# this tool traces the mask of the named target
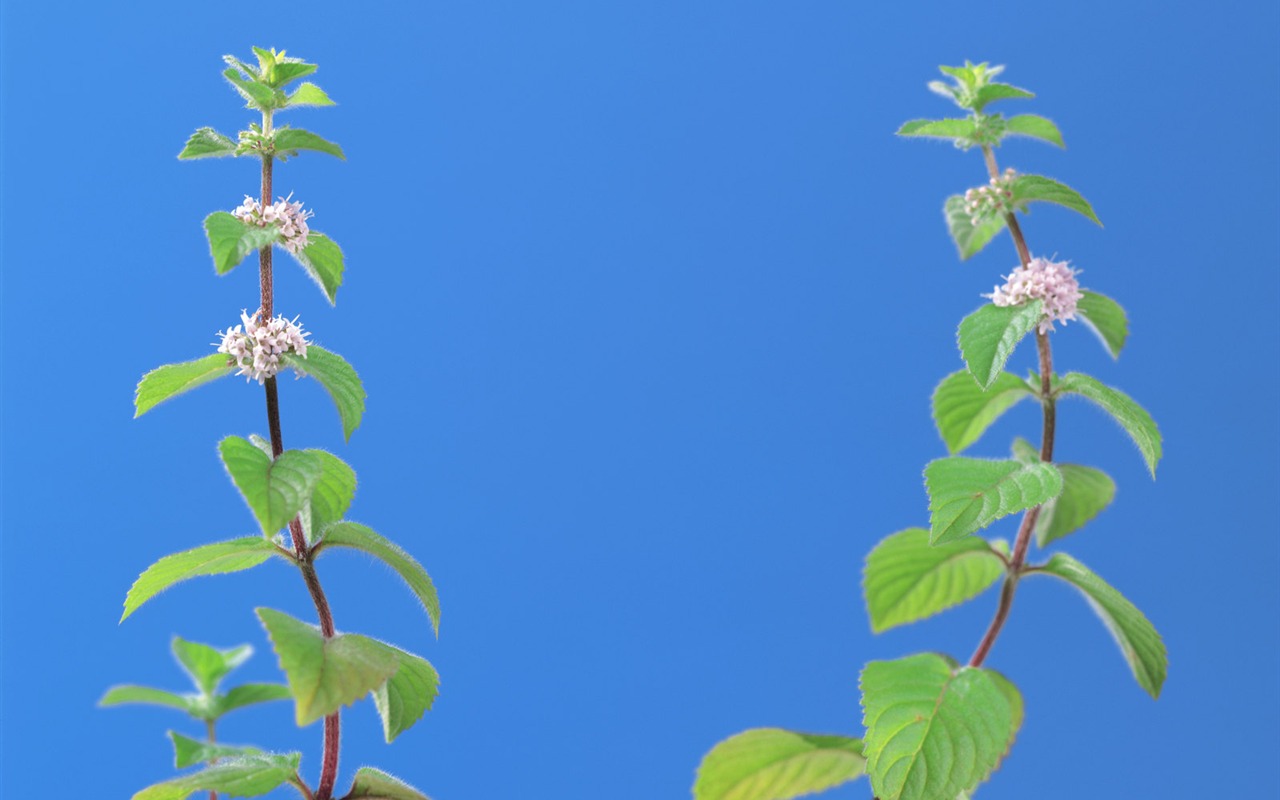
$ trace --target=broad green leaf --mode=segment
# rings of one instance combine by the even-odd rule
[[[977,537],[968,537],[935,546],[930,544],[928,531],[921,528],[911,528],[893,534],[880,542],[867,557],[863,581],[864,594],[873,630],[878,633],[894,627],[923,619],[978,596],[1005,574],[1004,562],[985,541]]]
[[[342,634],[326,639],[318,629],[281,612],[266,608],[257,608],[257,613],[271,639],[295,701],[297,725],[304,726],[355,702],[381,686],[396,673],[398,665],[396,654],[382,643],[356,634]]]
[[[907,137],[927,137],[966,141],[971,140],[976,130],[973,119],[956,119],[928,120],[922,119],[909,121],[903,124],[895,135]]]
[[[158,405],[176,396],[233,373],[236,367],[231,357],[225,354],[217,353],[191,361],[161,366],[145,374],[137,386],[135,393],[135,419]]]
[[[1167,673],[1167,658],[1165,646],[1155,628],[1135,606],[1083,564],[1065,553],[1055,553],[1046,565],[1028,574],[1049,574],[1066,581],[1080,590],[1117,642],[1137,681],[1154,698],[1158,697]]]
[[[261,227],[244,223],[229,212],[214,212],[205,219],[204,226],[217,274],[224,275],[239,264],[250,254],[279,240],[280,235],[274,224]]]
[[[183,149],[178,155],[178,159],[196,159],[210,157],[235,156],[237,144],[233,140],[210,127],[202,127],[194,132],[187,141]]]
[[[965,201],[962,195],[953,195],[946,200],[944,207],[944,216],[951,236],[958,249],[961,260],[966,260],[980,251],[999,233],[1007,227],[1003,215],[992,215],[981,221],[975,226],[965,207]]]
[[[351,790],[345,795],[344,800],[430,800],[427,796],[392,775],[372,767],[362,767],[356,773]]]
[[[297,150],[310,150],[329,154],[345,160],[345,156],[340,146],[306,130],[294,128],[282,128],[276,132],[274,136],[276,151],[295,155]]]
[[[216,792],[232,797],[251,797],[265,794],[295,777],[301,755],[294,753],[285,755],[277,754],[246,755],[217,763],[198,772],[178,777],[149,787],[133,795],[133,800],[183,800],[195,792]]]
[[[1034,94],[1018,87],[1002,83],[990,83],[977,89],[970,107],[975,111],[982,111],[989,103],[1005,99],[1027,99],[1034,98]]]
[[[935,424],[950,453],[957,454],[978,440],[982,435],[1003,413],[1023,399],[1036,395],[1024,380],[1002,371],[985,391],[966,369],[948,375],[936,388],[932,399]]]
[[[317,549],[321,550],[332,546],[349,547],[371,554],[383,561],[399,574],[429,616],[433,629],[438,635],[440,611],[438,596],[432,581],[425,569],[411,556],[398,546],[362,524],[351,522],[339,522],[329,527]]]
[[[234,669],[244,663],[253,654],[253,648],[247,644],[224,650],[220,650],[205,644],[185,640],[176,635],[170,644],[173,654],[198,688],[205,694],[213,694],[224,677]]]
[[[214,704],[216,715],[221,716],[229,712],[246,706],[278,700],[288,699],[292,697],[288,687],[281,684],[267,683],[250,683],[236,686],[225,693],[217,696]]]
[[[318,461],[321,469],[320,478],[312,495],[308,512],[304,517],[304,532],[309,540],[317,539],[330,524],[340,521],[351,505],[357,486],[356,475],[353,469],[339,458],[325,450],[305,450]]]
[[[936,654],[922,654],[891,661],[870,662],[862,671],[861,684],[866,732],[864,746],[872,788],[879,800],[944,800],[970,791],[988,777],[1011,747],[1021,716],[1021,702],[1010,684],[988,669],[965,667],[957,669],[951,660]]]
[[[1158,462],[1162,456],[1162,440],[1157,426],[1150,414],[1125,393],[1105,385],[1090,376],[1072,372],[1062,377],[1057,386],[1058,393],[1077,394],[1095,403],[1112,416],[1129,435],[1138,447],[1154,480]]]
[[[1062,489],[1062,476],[1054,465],[1043,463],[1026,463],[1015,460],[987,460],[958,457],[933,460],[925,469],[926,484],[930,499],[931,524],[930,541],[936,545],[962,538],[986,527],[999,518],[1037,506],[1058,495]]]
[[[773,728],[747,730],[718,743],[701,761],[693,791],[695,800],[785,800],[823,791],[863,776],[866,765],[861,740],[844,736],[808,734]]]
[[[1038,299],[1023,304],[1003,307],[988,303],[964,318],[959,325],[957,339],[962,356],[974,378],[983,389],[991,387],[996,381],[1017,345],[1027,334],[1036,329],[1043,315],[1043,302]]]
[[[288,98],[288,107],[317,106],[330,106],[335,104],[320,87],[308,82],[303,82]]]
[[[1101,227],[1102,224],[1089,203],[1075,190],[1061,183],[1044,176],[1027,174],[1017,176],[1013,182],[1014,201],[1020,208],[1030,202],[1042,201],[1057,204],[1080,213]]]
[[[1128,336],[1128,323],[1127,316],[1123,308],[1109,297],[1090,291],[1084,291],[1077,305],[1077,311],[1082,321],[1097,335],[1113,358],[1118,358]]]
[[[249,102],[250,106],[264,111],[274,109],[277,105],[277,98],[276,91],[271,88],[252,79],[245,79],[234,66],[224,71],[223,75],[236,89],[239,94]],[[248,67],[242,65],[246,72],[250,72]]]
[[[432,705],[439,692],[439,675],[431,664],[420,657],[389,645],[381,644],[393,653],[399,664],[395,674],[384,684],[373,691],[373,701],[382,721],[386,742],[390,743],[401,733],[417,722]]]
[[[121,622],[154,596],[178,583],[195,577],[236,572],[254,567],[264,562],[277,552],[274,544],[262,537],[252,536],[203,546],[163,557],[148,568],[134,581],[126,596]]]
[[[175,754],[175,768],[182,769],[198,764],[218,759],[261,754],[261,750],[254,747],[229,745],[217,743],[211,743],[190,738],[171,730],[168,733],[173,743]]]
[[[182,695],[154,688],[132,685],[121,685],[110,688],[97,704],[102,707],[109,707],[126,704],[143,704],[169,707],[191,714],[195,713],[195,698],[188,695]]]
[[[301,375],[313,377],[326,389],[337,408],[342,422],[345,438],[348,442],[352,434],[358,427],[365,409],[365,400],[367,396],[357,373],[341,356],[314,345],[309,345],[305,359],[292,352],[281,355],[281,364],[292,368]]]
[[[1063,480],[1063,491],[1059,496],[1045,503],[1038,518],[1035,530],[1038,545],[1043,548],[1052,542],[1078,530],[1095,517],[1111,503],[1116,493],[1116,485],[1110,477],[1100,470],[1075,464],[1057,464]]]
[[[305,451],[287,449],[274,461],[250,441],[233,435],[219,442],[219,451],[226,470],[246,501],[260,525],[264,536],[270,537],[286,526],[310,500],[320,478],[321,466],[317,458]]]
[[[1005,134],[1032,137],[1055,145],[1061,148],[1066,148],[1060,132],[1055,123],[1041,116],[1027,114],[1012,116],[1005,120]]]
[[[321,288],[331,305],[336,304],[336,293],[342,283],[344,268],[344,257],[341,249],[333,240],[321,233],[313,232],[309,234],[308,245],[299,252],[292,254],[313,281]]]

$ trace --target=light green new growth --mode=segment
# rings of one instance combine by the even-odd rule
[[[251,797],[265,794],[294,778],[300,762],[300,754],[294,753],[286,755],[272,754],[247,755],[217,763],[198,772],[153,785],[135,794],[131,800],[183,800],[195,792],[204,791],[218,792],[233,797]]]
[[[281,354],[281,365],[291,367],[301,375],[313,377],[326,389],[338,410],[343,427],[345,439],[349,441],[352,434],[360,424],[365,408],[366,393],[357,373],[342,357],[315,345],[307,347],[307,355],[304,359],[293,353]]]
[[[1080,373],[1071,372],[1061,377],[1055,388],[1059,394],[1077,394],[1093,402],[1113,417],[1128,434],[1140,451],[1154,480],[1157,465],[1162,455],[1162,440],[1157,426],[1150,414],[1125,393],[1105,385],[1094,378]]]
[[[931,542],[936,545],[964,537],[986,527],[999,518],[1032,508],[1058,495],[1062,489],[1062,476],[1054,465],[1045,463],[1027,463],[1016,460],[986,460],[961,457],[937,459],[926,466],[925,473],[931,516]]]
[[[340,522],[329,527],[317,548],[317,554],[330,547],[350,547],[373,555],[386,563],[400,575],[426,612],[437,635],[439,630],[440,607],[437,593],[429,574],[415,559],[394,543],[362,524],[351,522]]]
[[[168,733],[173,743],[175,754],[175,768],[179,769],[219,759],[261,754],[261,750],[253,747],[204,742],[190,738],[171,730]]]
[[[1128,335],[1128,323],[1127,316],[1123,308],[1109,297],[1090,291],[1083,291],[1082,296],[1077,305],[1077,312],[1082,322],[1096,334],[1113,358],[1118,358],[1126,342]]]
[[[1052,542],[1078,530],[1104,510],[1114,499],[1116,488],[1114,481],[1102,471],[1089,467],[1072,464],[1057,464],[1063,479],[1063,491],[1059,496],[1045,503],[1037,520],[1035,531],[1038,545],[1043,548]]]
[[[897,132],[897,135],[907,137],[927,137],[966,141],[974,135],[976,127],[975,122],[971,119],[953,119],[931,120],[923,119],[909,121],[903,124]]]
[[[1038,299],[1019,305],[1001,307],[988,303],[964,318],[958,326],[957,342],[963,358],[976,381],[985,390],[995,382],[1018,344],[1027,334],[1036,329],[1043,316],[1043,302]]]
[[[430,800],[427,796],[392,775],[372,767],[362,767],[357,771],[350,792],[345,796],[345,800]]]
[[[132,685],[121,685],[110,688],[99,701],[98,706],[108,707],[129,704],[157,705],[176,709],[194,715],[196,712],[195,695],[182,695],[154,688]]]
[[[218,379],[232,374],[236,369],[233,358],[225,354],[216,353],[196,360],[161,366],[145,374],[137,386],[135,393],[135,418],[139,417],[158,405],[176,396]]]
[[[261,537],[253,536],[207,545],[164,557],[147,568],[134,582],[126,596],[121,622],[147,601],[174,584],[199,576],[230,573],[253,568],[279,552],[273,543]]]
[[[237,686],[220,695],[215,698],[215,709],[218,716],[239,708],[260,703],[291,698],[292,696],[287,686],[271,683],[250,683]]]
[[[969,371],[961,370],[948,376],[936,388],[932,399],[934,420],[940,434],[951,454],[958,454],[977,441],[988,428],[1007,410],[1022,400],[1036,395],[1037,390],[1022,379],[1009,373],[1001,372],[985,391]]]
[[[991,215],[982,220],[975,226],[972,222],[972,218],[966,209],[966,201],[962,195],[953,195],[946,200],[944,206],[944,215],[949,232],[959,252],[959,256],[962,261],[968,259],[984,248],[997,234],[1006,229],[1006,221],[1002,215]]]
[[[394,652],[399,664],[397,671],[385,684],[373,691],[373,701],[382,721],[385,740],[389,744],[401,733],[417,722],[433,704],[439,692],[439,675],[433,666],[424,659],[394,646],[378,643]]]
[[[309,82],[303,82],[288,98],[288,108],[311,106],[320,107],[335,105],[325,92],[316,85]]]
[[[220,650],[205,644],[185,640],[175,635],[172,641],[171,648],[175,657],[199,689],[206,694],[213,694],[223,678],[233,670],[243,664],[253,653],[253,648],[247,644],[224,650]]]
[[[264,536],[272,537],[288,524],[308,503],[320,478],[321,466],[318,460],[307,451],[287,450],[274,460],[251,442],[241,437],[231,436],[222,440],[219,445],[220,456],[229,475],[258,521]]]
[[[864,593],[873,631],[879,633],[893,627],[921,620],[979,595],[1006,574],[1004,559],[985,541],[977,537],[968,537],[938,545],[930,545],[928,531],[921,528],[911,528],[893,534],[880,542],[867,557],[863,582]]]
[[[718,744],[703,758],[693,791],[695,800],[784,800],[822,791],[861,777],[865,772],[866,759],[862,756],[862,742],[858,739],[835,735],[806,734],[773,728],[747,730]]]

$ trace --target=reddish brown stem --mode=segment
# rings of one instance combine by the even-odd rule
[[[208,742],[212,744],[216,743],[216,723],[212,720],[207,720],[207,730]],[[216,791],[210,791],[209,800],[219,800]],[[210,763],[216,764],[219,759],[213,758]]]

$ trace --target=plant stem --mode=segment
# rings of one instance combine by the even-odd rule
[[[206,720],[208,742],[212,744],[216,743],[216,723],[212,720]],[[216,791],[210,791],[209,796],[209,800],[219,800]],[[217,763],[218,759],[214,758],[210,763]]]

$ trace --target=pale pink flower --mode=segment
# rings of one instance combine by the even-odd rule
[[[244,203],[231,212],[236,217],[246,224],[261,227],[274,224],[283,236],[282,246],[295,255],[302,251],[309,243],[309,228],[305,221],[314,215],[311,211],[304,211],[302,202],[290,202],[291,195],[286,198],[281,198],[275,203],[264,206],[251,196],[246,195]]]
[[[1066,261],[1054,262],[1036,256],[1028,265],[1018,267],[1007,277],[1004,286],[996,286],[992,294],[982,295],[991,299],[996,306],[1014,306],[1036,299],[1043,300],[1043,317],[1038,327],[1041,334],[1053,330],[1054,321],[1065,323],[1076,318],[1077,305],[1082,296],[1077,278],[1078,271],[1071,268]]]
[[[238,325],[218,334],[222,339],[216,351],[231,356],[238,368],[237,374],[262,383],[279,372],[281,355],[292,352],[305,359],[308,345],[306,338],[310,334],[303,331],[296,318],[291,321],[279,316],[263,322],[259,311],[250,317],[246,310],[240,314],[244,330]]]

